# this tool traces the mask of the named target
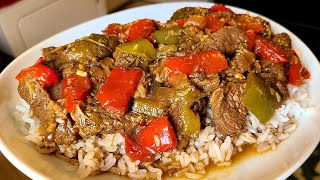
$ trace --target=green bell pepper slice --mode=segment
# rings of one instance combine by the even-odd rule
[[[265,123],[269,121],[273,115],[275,111],[280,104],[281,97],[280,96],[275,90],[270,87],[261,79],[255,74],[253,73],[249,73],[247,77],[247,82],[244,94],[242,95],[242,99],[247,109],[257,117],[261,123]]]
[[[157,57],[157,53],[155,48],[153,46],[148,40],[144,39],[138,39],[131,42],[125,43],[120,45],[116,47],[116,49],[114,53],[117,53],[122,52],[132,54],[143,58],[147,60],[152,60],[156,58]]]

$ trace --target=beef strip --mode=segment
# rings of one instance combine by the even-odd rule
[[[198,73],[194,73],[189,76],[190,80],[195,86],[196,88],[202,90],[207,96],[211,95],[214,90],[219,86],[220,80],[220,79],[218,74],[207,75],[207,76],[203,74]]]
[[[117,51],[113,54],[113,58],[115,59],[115,66],[121,66],[127,68],[139,67],[143,69],[147,69],[148,67],[149,61],[141,57],[128,53]]]
[[[63,98],[62,89],[62,82],[60,82],[48,88],[48,90],[47,90],[49,94],[51,99],[54,101],[56,101]]]
[[[24,99],[30,106],[31,112],[32,110],[32,115],[39,119],[40,123],[39,133],[43,138],[45,146],[49,147],[53,147],[55,144],[55,137],[61,138],[59,135],[55,135],[57,126],[58,125],[56,121],[66,121],[67,119],[66,113],[64,113],[64,107],[54,101],[50,99],[50,95],[46,90],[41,87],[37,80],[30,78],[28,78],[22,81],[19,81],[18,91],[22,99]],[[64,130],[66,135],[67,140],[57,140],[61,142],[66,141],[71,141],[76,139],[73,128],[72,126],[68,126],[69,131],[66,129]],[[59,132],[63,127],[59,127]]]
[[[223,136],[230,136],[238,134],[244,129],[245,124],[245,120],[247,113],[247,111],[243,103],[240,98],[243,93],[244,89],[244,84],[240,84],[232,82],[229,82],[227,85],[221,84],[218,89],[215,90],[210,98],[210,102],[211,108],[213,112],[213,124],[217,129]]]
[[[260,77],[271,87],[275,90],[281,95],[282,99],[286,99],[289,98],[289,95],[287,87],[286,88],[287,82],[287,73],[288,69],[287,64],[275,64],[271,62],[273,61],[267,60],[260,60],[259,62],[261,66],[261,72]]]
[[[242,50],[238,50],[235,55],[230,62],[228,68],[224,73],[229,77],[231,77],[242,78],[239,76],[243,76],[244,73],[249,71],[251,68],[256,59],[254,53],[251,52],[245,49],[240,49]]]
[[[66,120],[58,120],[58,125],[56,129],[55,136],[55,142],[59,145],[69,145],[76,141],[78,139],[78,135],[79,131],[78,128],[74,127],[71,119],[67,118]]]
[[[173,103],[174,104],[171,104],[169,111],[169,115],[171,122],[172,125],[175,131],[178,141],[177,149],[181,149],[185,148],[188,144],[189,142],[189,138],[183,135],[183,123],[181,119],[180,118],[181,110],[179,106],[177,104]]]
[[[216,32],[211,35],[208,35],[208,37],[206,37],[198,44],[198,48],[203,51],[205,50],[209,50],[214,49],[218,50],[225,54],[230,55],[234,54],[236,50],[240,48],[245,43],[246,39],[246,35],[244,30],[236,26],[225,26]]]
[[[291,40],[289,35],[285,33],[278,33],[280,34],[275,34],[272,39],[272,41],[276,43],[278,46],[287,51],[290,51],[292,47],[291,44]]]

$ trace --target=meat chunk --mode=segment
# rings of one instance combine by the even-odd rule
[[[291,45],[291,40],[289,35],[285,33],[278,33],[280,34],[275,34],[272,39],[272,41],[276,43],[278,46],[287,51],[291,50],[292,46]]]
[[[67,145],[71,144],[78,139],[78,128],[74,128],[72,124],[72,122],[69,118],[65,120],[59,119],[61,120],[56,120],[58,121],[58,125],[56,129],[55,136],[55,140],[56,144],[61,145]]]
[[[244,129],[245,123],[245,119],[247,114],[247,110],[242,102],[240,97],[243,93],[244,89],[244,84],[237,84],[230,81],[227,85],[221,84],[218,89],[215,90],[210,98],[210,102],[211,108],[213,112],[213,124],[221,134],[225,136],[230,136],[235,135],[239,133]]]
[[[235,53],[235,51],[241,47],[241,45],[243,45],[246,40],[246,35],[244,30],[236,26],[227,26],[220,29],[219,30],[203,40],[198,46],[199,49],[203,51],[205,50],[209,50],[213,49],[218,50],[225,54],[231,55]]]
[[[247,72],[250,70],[256,59],[254,53],[251,52],[245,49],[244,49],[237,51],[237,52],[229,64],[229,66],[225,73],[229,77],[233,77],[237,75],[240,76],[246,72]]]
[[[181,149],[185,148],[188,144],[189,142],[189,138],[185,136],[184,137],[183,130],[183,123],[181,119],[180,120],[181,114],[181,108],[176,104],[172,104],[170,107],[169,114],[170,120],[171,118],[171,123],[173,126],[174,130],[175,130],[178,141],[177,149]]]
[[[18,91],[22,99],[24,99],[30,106],[31,112],[32,110],[32,115],[39,119],[40,123],[39,134],[44,138],[44,142],[45,146],[55,146],[54,139],[54,134],[57,126],[56,119],[66,119],[66,115],[64,112],[64,107],[55,102],[56,101],[51,100],[49,95],[46,90],[42,88],[38,82],[34,79],[29,78],[19,82]]]
[[[148,60],[145,59],[141,57],[128,53],[117,51],[113,55],[113,56],[115,60],[115,66],[121,66],[126,68],[135,67],[139,67],[143,69],[145,69],[147,68],[149,63]]]
[[[286,88],[287,80],[286,76],[287,74],[288,68],[286,64],[275,64],[271,62],[273,61],[267,60],[260,60],[261,72],[260,76],[266,83],[280,94],[283,99],[285,99],[289,98],[289,95],[287,87]]]
[[[202,90],[208,96],[212,94],[215,89],[219,86],[220,80],[219,75],[217,74],[212,74],[207,76],[203,74],[197,73],[195,73],[190,75],[190,81],[194,84],[196,88]]]
[[[63,98],[62,93],[62,83],[60,82],[56,84],[51,87],[48,88],[48,92],[52,100],[56,101]]]

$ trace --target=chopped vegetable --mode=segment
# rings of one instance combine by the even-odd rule
[[[235,17],[235,21],[237,25],[245,29],[246,30],[251,30],[256,33],[259,34],[263,33],[265,29],[262,23],[258,21],[256,17],[253,17],[246,14],[237,14]]]
[[[16,77],[16,79],[20,81],[28,77],[31,77],[37,79],[43,89],[44,88],[49,87],[59,82],[59,78],[55,71],[52,69],[44,65],[40,64],[37,64],[30,67],[23,69]]]
[[[183,27],[185,23],[187,20],[188,19],[180,19],[175,21],[179,27]]]
[[[302,66],[301,62],[297,56],[293,56],[292,60],[291,61],[288,73],[288,77],[289,83],[293,85],[298,86],[302,84],[303,79],[309,79],[310,75],[308,71]]]
[[[82,76],[77,75],[73,75],[63,79],[62,84],[62,94],[65,99],[66,99],[65,106],[67,112],[73,112],[76,108],[80,101],[83,101],[87,96],[92,88],[93,85],[88,75]]]
[[[193,15],[189,17],[185,23],[184,26],[192,26],[196,27],[200,29],[204,29],[206,27],[207,23],[207,21],[205,17],[203,16],[195,15]]]
[[[135,99],[132,108],[133,111],[137,113],[142,113],[150,116],[157,117],[167,115],[168,111],[168,109],[167,105],[158,101],[154,101],[153,99],[147,98],[138,98],[140,99]]]
[[[246,41],[247,49],[251,51],[251,49],[252,51],[255,45],[256,34],[251,30],[247,30],[249,31],[246,31],[246,35],[247,37]]]
[[[123,116],[128,109],[128,104],[136,89],[142,76],[142,70],[138,69],[133,69],[127,70],[122,67],[115,67],[111,72],[109,76],[103,86],[101,87],[96,96],[101,106],[103,106],[106,110],[119,116]]]
[[[156,32],[156,29],[154,25],[154,21],[149,19],[142,19],[137,21],[136,21],[125,31],[127,41],[131,42],[132,41],[143,38],[144,39],[148,39],[155,30]]]
[[[122,44],[116,47],[116,49],[115,53],[123,52],[125,53],[129,53],[143,58],[147,60],[152,60],[156,58],[157,57],[157,53],[155,49],[151,43],[148,40],[144,39],[137,39],[137,40],[130,42]]]
[[[209,10],[211,12],[232,12],[233,14],[232,10],[231,10],[223,5],[224,4],[216,4],[212,6]]]
[[[133,140],[127,135],[124,135],[125,139],[125,149],[126,153],[132,161],[140,160],[142,162],[148,162],[153,161],[153,155],[150,151]]]
[[[70,44],[66,50],[64,54],[66,59],[70,61],[78,61],[81,63],[89,63],[91,59],[92,60],[97,58],[101,59],[105,57],[109,56],[112,54],[112,50],[108,48],[108,43],[109,45],[110,41],[107,36],[102,35],[98,34],[91,34],[91,35],[76,41],[75,42]]]
[[[174,74],[180,73],[184,74],[189,75],[193,73],[193,72],[197,72],[201,73],[203,72],[207,75],[217,73],[227,68],[228,64],[226,59],[224,55],[219,51],[215,50],[210,50],[206,51],[200,52],[189,56],[168,58],[167,63],[166,61],[165,66],[169,68],[173,75]]]
[[[173,27],[171,28],[165,28],[157,31],[152,34],[153,39],[155,39],[157,43],[161,43],[169,45],[175,45],[180,43],[181,41],[181,36],[180,38],[181,31],[182,29],[178,27]]]
[[[207,28],[211,31],[209,32],[213,33],[217,31],[223,27],[224,27],[225,23],[221,21],[220,20],[221,17],[217,15],[213,15],[215,16],[207,16],[205,17],[207,21]]]
[[[287,57],[287,53],[281,48],[275,44],[275,43],[260,36],[256,36],[255,47],[255,52],[261,60],[270,60],[274,62],[275,63],[282,63],[289,62],[289,58]]]
[[[178,143],[177,140],[174,130],[169,121],[167,117],[161,117],[153,120],[137,133],[137,142],[144,147],[148,149],[153,153],[159,153],[169,151],[175,149]]]
[[[113,23],[111,24],[110,24],[102,31],[107,35],[112,35],[119,36],[122,32],[123,34],[123,29],[121,24]]]
[[[270,120],[278,106],[279,106],[280,100],[280,96],[275,90],[270,87],[261,79],[256,75],[253,73],[249,73],[247,77],[247,82],[245,91],[243,95],[242,94],[242,99],[247,109],[251,112],[258,118],[261,123],[265,123]]]

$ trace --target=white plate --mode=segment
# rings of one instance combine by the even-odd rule
[[[145,17],[162,21],[169,19],[173,12],[178,9],[187,6],[195,6],[210,7],[212,3],[196,3],[185,2],[181,3],[167,3],[144,6],[108,15],[82,24],[58,34],[40,43],[27,51],[14,60],[0,75],[0,150],[8,159],[13,164],[20,170],[32,179],[77,179],[78,177],[75,171],[67,170],[68,163],[64,162],[53,156],[43,155],[37,152],[34,147],[22,141],[23,138],[14,119],[15,105],[19,103],[19,96],[16,89],[18,84],[14,78],[22,68],[32,65],[41,54],[41,49],[48,46],[59,46],[73,41],[78,38],[88,35],[93,32],[99,33],[111,22],[126,23],[136,19]],[[214,179],[218,178],[231,179],[285,179],[291,174],[306,160],[316,147],[320,139],[320,121],[319,123],[320,112],[316,112],[313,116],[306,116],[303,120],[298,122],[299,126],[289,139],[283,142],[278,146],[276,151],[265,153],[258,156],[252,156],[245,159],[226,169],[217,171],[210,171],[207,179]],[[289,34],[292,40],[292,45],[297,50],[303,63],[311,73],[311,95],[315,103],[320,104],[320,93],[317,92],[320,87],[320,66],[317,59],[307,46],[295,35],[274,21],[267,19],[271,24],[274,32],[285,32]],[[88,178],[91,179],[117,179],[121,177],[119,176],[108,174]],[[239,8],[231,7],[237,13],[248,13],[248,11]],[[259,14],[249,12],[255,16]]]

